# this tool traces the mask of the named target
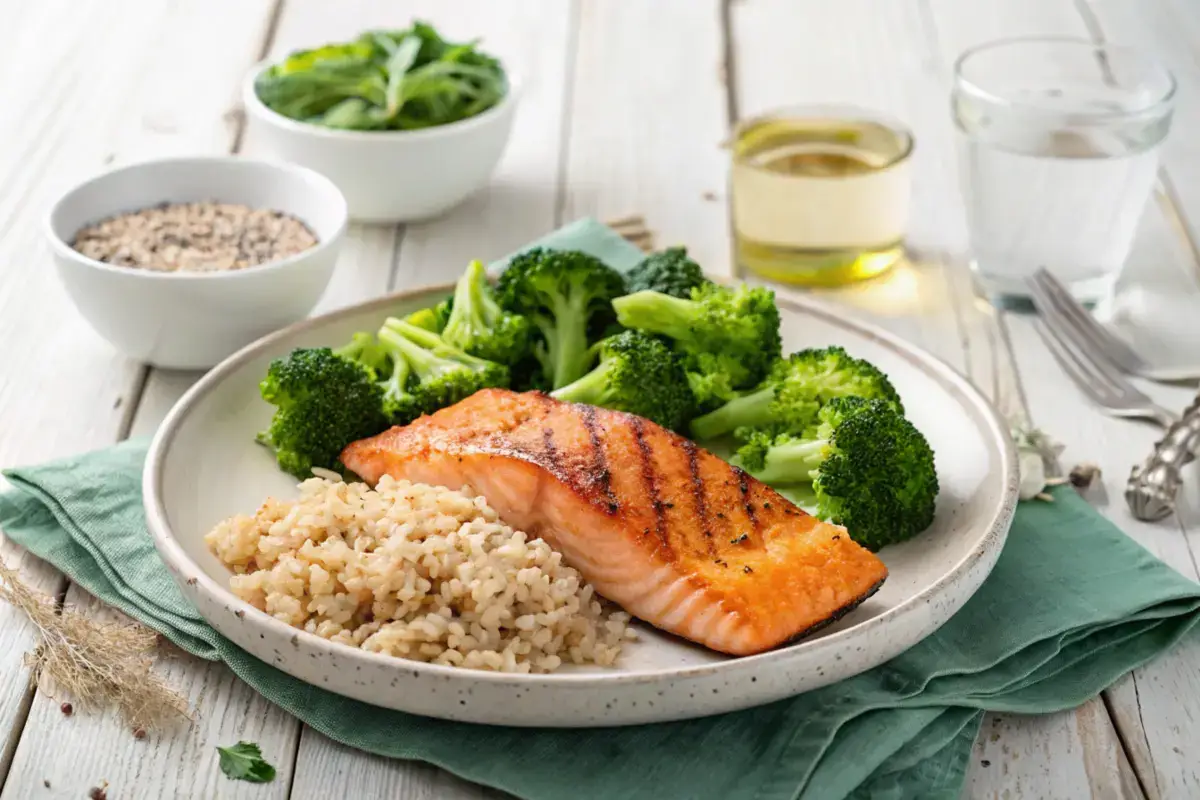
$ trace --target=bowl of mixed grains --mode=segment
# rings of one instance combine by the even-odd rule
[[[119,168],[90,179],[63,195],[52,207],[45,224],[61,282],[84,318],[101,336],[130,358],[167,368],[194,369],[210,367],[261,336],[305,318],[322,296],[331,276],[347,223],[347,203],[338,188],[325,176],[302,166],[234,157],[191,157],[149,161]]]

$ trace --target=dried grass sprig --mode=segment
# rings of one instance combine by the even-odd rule
[[[59,688],[69,693],[81,709],[116,708],[132,729],[151,729],[182,717],[190,717],[186,699],[170,687],[154,669],[157,634],[136,622],[102,622],[73,607],[59,609],[53,597],[32,589],[20,579],[19,574],[0,559],[0,598],[23,612],[37,629],[39,641],[35,650],[25,655],[25,663],[31,671],[31,680],[50,693]]]

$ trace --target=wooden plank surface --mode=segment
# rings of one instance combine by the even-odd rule
[[[957,205],[957,186],[941,61],[931,20],[913,4],[885,4],[869,0],[846,0],[838,4],[757,0],[734,5],[732,18],[739,107],[743,116],[788,103],[848,102],[889,113],[913,129],[917,142],[910,243],[916,258],[885,278],[847,290],[822,293],[829,299],[847,304],[876,322],[920,344],[971,375],[1010,414],[1019,411],[1020,394],[995,314],[975,303],[964,271],[965,222]],[[972,761],[968,784],[971,797],[990,797],[1019,782],[1038,787],[1050,796],[1071,796],[1087,782],[1083,747],[1071,714],[1048,719],[992,718],[985,721],[985,753],[997,750],[995,769],[982,764],[992,759],[981,755]],[[1098,759],[1117,760],[1111,747],[1096,751]],[[855,36],[834,37],[833,31],[855,30]]]
[[[1158,431],[1148,426],[1109,419],[1095,412],[1080,413],[1081,397],[1043,347],[1028,316],[1010,315],[1006,320],[1034,422],[1067,445],[1062,459],[1067,466],[1084,460],[1098,462],[1104,473],[1103,485],[1096,495],[1105,514],[1130,536],[1187,577],[1197,579],[1195,548],[1199,518],[1189,507],[1175,519],[1155,525],[1134,520],[1121,497],[1130,466],[1146,457]],[[1193,690],[1200,682],[1200,644],[1193,638],[1105,693],[1113,720],[1146,793],[1152,797],[1184,797],[1200,793],[1200,775],[1195,761],[1178,743],[1200,734],[1200,704]],[[1191,69],[1182,75],[1181,119],[1200,123],[1195,93],[1200,72],[1178,33],[1173,39],[1165,36],[1173,5],[1157,2],[1143,4],[1051,2],[1024,0],[969,9],[948,0],[931,0],[944,57],[989,38],[1032,34],[1089,37],[1096,33],[1095,17],[1108,18],[1111,40],[1146,45],[1154,41],[1152,51],[1170,53],[1175,70]],[[1135,328],[1147,331],[1159,326],[1151,317],[1160,304],[1144,302],[1143,298],[1196,297],[1197,264],[1189,243],[1177,229],[1168,203],[1152,203],[1144,216],[1121,283],[1119,305],[1138,317]],[[1189,137],[1179,135],[1178,126],[1165,151],[1164,171],[1182,170],[1172,182],[1178,187],[1197,177],[1197,161],[1189,157]],[[1147,391],[1166,407],[1183,408],[1193,392],[1185,388],[1146,386]],[[1173,336],[1185,328],[1200,336],[1200,326],[1188,324],[1186,316],[1165,321]],[[1076,714],[1082,726],[1100,717]],[[1179,32],[1194,23],[1180,20]],[[1193,471],[1188,489],[1196,489]],[[1150,341],[1134,341],[1146,349]]]
[[[231,109],[238,77],[254,58],[270,15],[269,1],[171,4],[124,0],[105,4],[62,2],[18,4],[6,10],[0,68],[22,79],[4,81],[0,93],[6,112],[0,120],[0,182],[0,258],[6,266],[6,280],[0,282],[0,334],[5,342],[0,398],[5,420],[21,423],[0,425],[0,464],[29,463],[109,444],[124,435],[145,372],[110,349],[74,311],[55,278],[39,222],[54,197],[80,179],[111,164],[171,153],[225,152],[232,142]],[[47,789],[42,781],[68,771],[63,759],[41,776],[25,772],[31,759],[57,753],[57,742],[17,746],[26,713],[41,719],[50,702],[41,698],[31,706],[22,656],[31,644],[26,625],[7,605],[0,609],[0,728],[7,742],[4,755],[5,795],[18,798],[59,791],[82,797],[95,774],[75,773],[59,788]],[[65,584],[57,573],[25,556],[24,578],[40,588],[58,593]],[[114,755],[85,735],[77,741],[94,767],[107,769]],[[75,731],[94,723],[81,720]]]
[[[1191,501],[1172,525],[1143,525],[1130,520],[1119,493],[1128,466],[1143,455],[1154,432],[1086,411],[1023,317],[998,314],[972,296],[947,101],[949,59],[968,43],[1013,33],[1091,33],[1086,15],[1161,46],[1176,71],[1196,71],[1197,27],[1177,0],[1158,0],[1144,16],[1114,0],[992,3],[931,0],[902,4],[873,0],[738,0],[729,4],[731,64],[726,64],[719,0],[682,4],[661,0],[620,7],[594,0],[531,0],[502,7],[480,0],[449,6],[429,0],[285,0],[270,54],[423,17],[463,38],[479,35],[521,75],[521,106],[506,156],[491,186],[438,221],[408,226],[354,226],[320,311],[396,289],[452,279],[470,257],[493,258],[573,217],[643,213],[663,244],[684,243],[713,272],[730,268],[723,141],[731,105],[745,113],[796,102],[851,102],[887,111],[913,127],[918,139],[912,232],[913,261],[883,280],[823,296],[932,350],[973,378],[1006,413],[1024,413],[1068,444],[1065,460],[1098,460],[1106,472],[1100,506],[1125,530],[1189,577],[1195,577],[1200,505]],[[209,3],[120,0],[109,4],[21,3],[0,35],[0,62],[11,73],[35,57],[62,66],[33,80],[0,82],[0,102],[15,113],[1,120],[0,258],[21,265],[27,280],[0,280],[0,337],[53,342],[79,368],[67,374],[33,352],[5,351],[0,410],[21,425],[0,427],[0,464],[36,461],[153,430],[196,374],[150,371],[122,360],[86,329],[55,285],[34,223],[53,194],[103,163],[175,152],[221,152],[237,137],[236,92],[240,79],[261,48],[271,15],[271,1]],[[256,696],[222,667],[187,657],[169,659],[162,668],[200,712],[194,728],[138,742],[110,715],[64,718],[54,698],[24,694],[20,655],[30,644],[26,628],[3,606],[0,628],[0,731],[8,731],[10,768],[2,797],[79,796],[105,778],[117,797],[498,797],[428,766],[373,757],[330,742]],[[1108,694],[1113,719],[1098,699],[1078,711],[1035,718],[990,716],[977,745],[966,793],[971,797],[1186,797],[1200,794],[1200,776],[1186,743],[1195,738],[1200,690],[1200,645],[1192,644],[1133,675]],[[1194,257],[1170,213],[1157,206],[1147,217],[1131,260],[1140,279],[1157,285],[1195,277]],[[268,788],[226,781],[216,768],[214,747],[241,738],[259,740],[281,774]],[[1200,155],[1187,140],[1164,161],[1172,183],[1187,186],[1167,209],[1194,227]],[[27,578],[53,591],[64,584],[55,572],[28,558]],[[1186,390],[1152,387],[1164,404],[1182,405]],[[69,125],[54,109],[61,106],[86,114],[88,126]],[[663,30],[683,47],[663,48]],[[263,152],[251,134],[243,152]],[[67,599],[89,602],[74,588]]]

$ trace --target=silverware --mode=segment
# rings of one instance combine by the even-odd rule
[[[1200,367],[1190,367],[1163,369],[1153,367],[1127,344],[1104,327],[1075,299],[1061,282],[1044,268],[1038,270],[1029,281],[1030,294],[1035,306],[1044,319],[1064,338],[1076,345],[1078,349],[1101,355],[1122,372],[1156,381],[1176,382],[1200,379]]]
[[[1130,510],[1139,520],[1158,521],[1172,514],[1182,481],[1180,473],[1182,466],[1193,460],[1200,443],[1200,394],[1180,417],[1157,404],[1130,383],[1108,356],[1109,350],[1099,348],[1095,339],[1081,336],[1071,337],[1069,330],[1079,334],[1079,328],[1070,326],[1062,311],[1044,291],[1044,283],[1035,291],[1034,302],[1042,316],[1034,325],[1057,362],[1090,400],[1113,416],[1149,419],[1164,427],[1166,432],[1146,461],[1134,467],[1127,482],[1125,497]]]
[[[1169,426],[1164,436],[1156,445],[1154,451],[1143,464],[1134,467],[1127,482],[1125,496],[1132,513],[1139,519],[1151,521],[1161,520],[1173,513],[1177,494],[1182,482],[1180,474],[1181,467],[1193,459],[1200,440],[1200,394],[1178,420]]]
[[[1045,315],[1035,323],[1035,327],[1055,359],[1082,392],[1095,404],[1112,416],[1147,419],[1167,428],[1178,419],[1178,415],[1158,405],[1138,389],[1109,362],[1102,355],[1079,347],[1064,334],[1057,319],[1051,315]]]

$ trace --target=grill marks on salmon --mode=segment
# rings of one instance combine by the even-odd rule
[[[844,530],[811,517],[769,487],[683,437],[642,418],[586,405],[560,402],[541,393],[486,389],[455,405],[347,447],[342,456],[345,465],[373,485],[384,475],[454,488],[468,486],[485,497],[509,525],[545,539],[605,597],[649,623],[718,651],[738,655],[762,652],[833,621],[875,593],[888,571],[876,556],[852,541]]]

